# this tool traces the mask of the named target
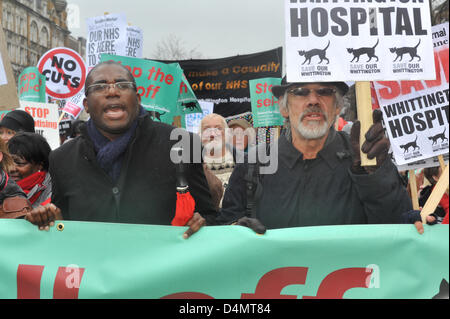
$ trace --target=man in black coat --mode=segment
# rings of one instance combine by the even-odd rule
[[[360,156],[360,125],[358,121],[353,127],[351,137],[345,133],[334,131],[334,123],[343,105],[343,96],[348,92],[348,86],[343,82],[319,83],[289,83],[284,79],[282,85],[273,87],[272,91],[279,100],[280,112],[287,121],[287,127],[285,132],[270,150],[270,165],[256,165],[251,163],[259,154],[265,156],[265,146],[250,151],[247,162],[238,164],[229,180],[229,184],[224,196],[222,209],[217,221],[223,224],[235,224],[249,227],[260,233],[264,233],[266,228],[270,229],[294,227],[355,224],[387,224],[404,222],[404,214],[412,209],[410,200],[395,167],[388,157],[389,141],[385,136],[381,121],[381,112],[377,110],[374,114],[374,124],[368,132],[362,150],[371,159],[376,158],[377,166],[362,167]]]
[[[67,143],[51,153],[49,171],[52,177],[53,187],[52,204],[33,211],[25,218],[42,229],[46,229],[54,224],[54,220],[61,219],[80,221],[169,225],[174,217],[177,197],[176,182],[176,166],[171,160],[171,148],[177,141],[169,139],[174,127],[161,123],[154,122],[140,104],[141,98],[137,92],[134,78],[128,70],[119,63],[110,61],[98,65],[89,74],[86,81],[86,95],[84,105],[91,118],[82,131],[82,135]],[[216,213],[211,202],[211,198],[201,163],[192,163],[187,165],[186,176],[190,190],[196,204],[194,217],[186,223],[190,228],[185,234],[185,239],[196,232],[208,221],[213,221]]]

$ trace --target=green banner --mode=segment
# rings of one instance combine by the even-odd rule
[[[127,67],[136,79],[137,89],[142,98],[142,105],[149,111],[153,111],[155,120],[169,124],[173,124],[173,118],[179,115],[177,104],[183,71],[177,64],[170,65],[154,61],[113,55],[102,54],[101,62],[112,60],[120,62]]]
[[[23,101],[43,103],[47,102],[46,101],[46,79],[39,71],[38,67],[28,67],[20,74],[18,82],[18,91],[19,99]]]
[[[61,227],[54,227],[48,232],[38,231],[36,227],[25,221],[15,220],[0,220],[0,299],[31,298],[101,298],[147,298],[152,299],[171,298],[259,299],[362,298],[433,298],[441,292],[441,282],[449,280],[449,227],[444,225],[426,226],[424,235],[419,235],[413,225],[374,225],[296,228],[269,231],[261,237],[247,228],[236,226],[205,227],[187,241],[181,237],[186,227],[73,222],[64,221]]]
[[[283,126],[284,122],[284,119],[279,112],[278,99],[274,97],[271,90],[272,86],[281,84],[281,78],[262,78],[264,79],[250,80],[250,93],[252,110],[254,123],[253,124],[254,127]]]

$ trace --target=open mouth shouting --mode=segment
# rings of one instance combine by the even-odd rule
[[[118,104],[114,104],[112,105],[108,105],[104,110],[105,118],[109,120],[120,120],[127,116],[127,112],[125,106],[123,105]]]

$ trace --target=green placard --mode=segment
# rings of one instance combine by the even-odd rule
[[[250,80],[250,92],[252,109],[253,117],[253,127],[283,126],[284,120],[280,113],[278,103],[278,99],[274,97],[271,90],[272,86],[281,84],[281,78],[261,78],[263,79]]]
[[[314,298],[385,299],[422,298],[429,299],[441,293],[441,282],[449,280],[449,225],[425,226],[425,233],[420,236],[413,225],[364,225],[311,227],[271,230],[261,237],[248,228],[237,226],[212,226],[203,228],[186,241],[181,237],[187,228],[182,227],[76,222],[63,221],[64,228],[52,227],[49,232],[38,231],[37,227],[23,220],[0,220],[0,299],[29,298],[144,298],[157,299],[165,297],[193,298],[210,297],[218,299],[273,298],[307,299]]]
[[[20,75],[18,81],[18,91],[19,99],[23,101],[43,103],[47,102],[46,101],[46,79],[39,71],[37,67],[26,67]]]
[[[153,111],[155,120],[169,124],[173,124],[173,118],[178,115],[177,104],[183,71],[179,66],[166,64],[154,61],[127,57],[102,54],[101,62],[112,60],[120,62],[127,67],[136,79],[137,89],[142,98],[142,105],[149,111]]]

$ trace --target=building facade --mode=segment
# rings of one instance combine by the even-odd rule
[[[32,66],[36,66],[41,56],[47,51],[52,48],[59,47],[68,47],[78,52],[81,56],[85,55],[86,40],[83,38],[76,39],[70,35],[67,25],[67,1],[61,0],[0,0],[0,19],[5,35],[9,55],[16,80],[25,67]]]

